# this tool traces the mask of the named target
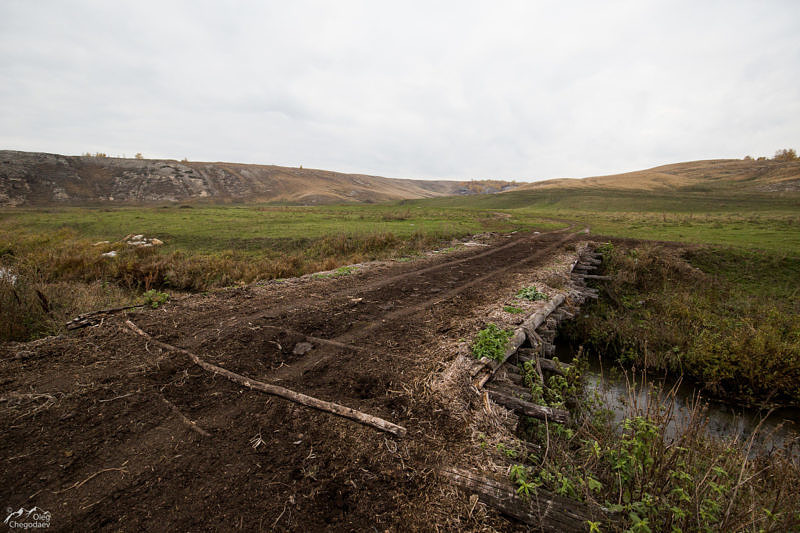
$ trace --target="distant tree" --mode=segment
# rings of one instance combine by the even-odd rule
[[[106,153],[98,152],[97,151],[94,155],[95,158],[106,158],[108,157]]]
[[[744,157],[743,160],[747,161],[751,161],[754,159],[749,155],[748,155]]]
[[[137,152],[135,155],[135,158],[140,160],[143,159],[143,156],[141,152]]]
[[[783,149],[779,150],[775,153],[774,160],[779,161],[793,161],[797,160],[797,155],[794,149],[788,148],[790,149]]]
[[[764,156],[759,156],[757,159],[757,161],[765,161],[768,159]]]

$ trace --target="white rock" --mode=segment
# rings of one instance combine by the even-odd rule
[[[105,257],[116,257],[117,255],[117,251],[113,250],[105,253],[100,254]]]
[[[18,278],[17,275],[13,274],[11,270],[4,268],[0,267],[0,280],[4,280],[11,284],[11,285],[15,285]]]

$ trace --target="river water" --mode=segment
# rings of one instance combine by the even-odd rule
[[[605,406],[612,411],[618,423],[631,414],[634,405],[640,412],[647,408],[649,402],[658,402],[661,406],[668,402],[667,393],[674,389],[674,400],[673,415],[665,429],[665,437],[672,440],[685,424],[686,420],[699,400],[705,408],[703,415],[707,420],[706,431],[710,436],[732,438],[737,438],[746,444],[757,429],[750,454],[763,454],[781,450],[789,450],[794,457],[800,457],[800,408],[780,408],[769,413],[756,409],[737,407],[720,402],[706,399],[700,390],[692,385],[680,383],[673,379],[636,376],[612,369],[615,364],[590,357],[588,371],[584,374],[587,394],[597,393]],[[574,353],[567,343],[558,343],[556,354],[561,361],[571,361]]]

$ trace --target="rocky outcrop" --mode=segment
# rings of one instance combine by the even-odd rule
[[[496,181],[465,182],[394,179],[366,175],[346,174],[320,170],[261,165],[195,162],[168,160],[149,160],[84,156],[66,156],[54,154],[11,151],[0,151],[0,206],[85,205],[112,203],[138,204],[188,201],[202,199],[215,202],[289,202],[309,205],[348,202],[371,202],[419,198],[447,195],[496,192],[513,186],[510,182]]]

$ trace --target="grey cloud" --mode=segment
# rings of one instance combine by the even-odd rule
[[[0,144],[3,148],[70,153],[89,151],[282,164],[406,177],[437,178],[503,177],[518,179],[595,175],[690,159],[772,154],[777,148],[800,145],[800,41],[794,28],[800,9],[796,2],[576,2],[565,8],[558,2],[233,2],[7,2],[0,4]]]

